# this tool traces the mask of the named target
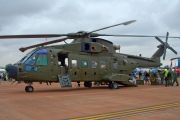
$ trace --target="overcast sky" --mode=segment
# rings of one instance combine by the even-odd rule
[[[180,37],[180,0],[110,0],[48,0],[0,0],[0,35],[30,34],[59,34],[75,32],[82,30],[86,31],[90,31],[131,20],[136,20],[138,21],[127,26],[119,26],[105,30],[100,31],[97,33],[106,34],[122,34],[145,35],[156,35],[165,36],[167,31],[171,34],[168,36],[176,36]],[[136,55],[142,54],[142,56],[147,57],[151,57],[157,49],[157,47],[160,43],[154,38],[141,38],[107,37],[101,37],[113,42],[115,44],[120,44],[121,48],[121,53]],[[20,60],[29,50],[23,53],[19,51],[19,47],[23,47],[47,41],[45,39],[0,39],[0,53],[1,57],[0,62],[0,66],[4,66],[10,63],[14,63]],[[180,39],[168,39],[170,46],[174,48],[178,53],[176,56],[171,50],[167,50],[166,60],[164,62],[161,57],[162,66],[170,64],[170,59],[176,57],[180,57]],[[161,39],[165,42],[165,37]]]

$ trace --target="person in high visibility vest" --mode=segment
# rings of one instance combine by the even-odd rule
[[[6,82],[8,79],[8,74],[6,74],[5,79],[6,77]]]
[[[166,70],[164,75],[165,81],[165,86],[169,86],[169,78],[168,74],[169,72],[169,68],[166,69],[168,70]]]

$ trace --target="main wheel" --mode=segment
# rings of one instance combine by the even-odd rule
[[[88,82],[88,87],[92,87],[92,82]]]
[[[26,86],[25,89],[26,92],[28,92],[27,87],[29,86]]]
[[[25,89],[26,92],[33,92],[34,90],[33,86],[26,86]]]
[[[87,82],[84,82],[84,87],[87,87]]]
[[[91,82],[87,81],[89,82],[84,82],[84,86],[87,87],[91,87],[92,86],[92,82]]]
[[[117,82],[113,82],[115,83],[112,83],[112,88],[114,89],[118,89],[119,87]]]

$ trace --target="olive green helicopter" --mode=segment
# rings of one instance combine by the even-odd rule
[[[169,33],[165,36],[156,36],[134,35],[117,35],[99,34],[94,32],[121,25],[128,25],[136,21],[136,20],[129,21],[114,25],[91,31],[90,32],[80,31],[76,33],[62,34],[46,34],[24,35],[1,35],[0,39],[23,38],[45,38],[60,37],[65,36],[62,38],[26,47],[18,49],[23,52],[31,48],[35,48],[24,56],[21,60],[14,64],[8,64],[5,68],[10,78],[12,78],[19,83],[23,82],[27,84],[25,88],[25,92],[33,92],[34,90],[33,85],[32,87],[33,82],[46,83],[47,85],[53,83],[60,83],[60,87],[72,87],[72,82],[77,82],[80,87],[80,82],[83,82],[85,87],[92,87],[92,82],[97,82],[101,84],[107,84],[110,89],[118,89],[120,85],[131,86],[135,85],[129,80],[132,79],[130,75],[133,70],[138,67],[158,67],[162,65],[160,61],[160,57],[164,54],[163,59],[165,59],[166,53],[167,48],[171,50],[176,54],[178,53],[167,43],[168,38],[180,38],[180,37],[169,37]],[[99,37],[102,36],[129,37],[154,37],[161,43],[158,47],[158,49],[150,58],[120,53],[117,53],[116,50],[120,49],[120,45],[115,45],[110,41],[100,38]],[[64,41],[66,44],[55,45],[47,46],[47,45]],[[71,43],[67,44],[66,41],[68,39],[74,39]],[[159,38],[166,38],[165,43]]]

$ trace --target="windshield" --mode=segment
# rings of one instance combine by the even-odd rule
[[[27,53],[25,57],[23,58],[22,58],[21,62],[23,63],[36,51],[32,51],[28,53]]]
[[[24,61],[26,61],[32,54],[33,53],[36,51],[32,51],[28,53],[27,53],[24,57],[20,59],[17,63],[24,63]]]
[[[29,57],[25,62],[25,64],[33,65],[35,62],[38,55],[39,54],[31,54],[33,55]]]
[[[22,64],[23,63],[31,65],[34,65],[36,63],[36,65],[47,65],[47,50],[45,49],[40,49],[42,50],[33,51],[28,54],[26,55],[28,56],[24,56],[26,57],[22,60]],[[38,62],[37,64],[36,61],[38,57]]]

